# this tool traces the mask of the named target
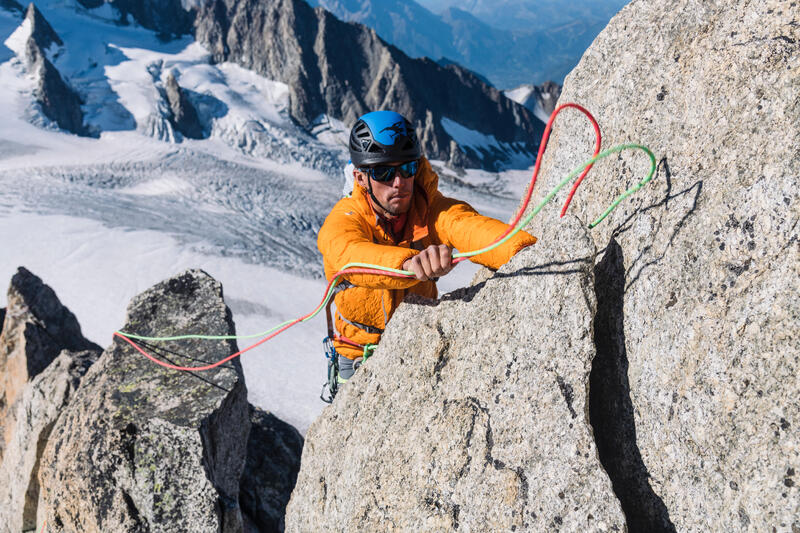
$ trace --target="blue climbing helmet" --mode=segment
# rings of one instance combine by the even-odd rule
[[[356,168],[380,164],[411,161],[421,158],[421,150],[419,141],[412,125],[405,117],[394,111],[375,111],[362,115],[351,129],[349,146],[350,158]]]

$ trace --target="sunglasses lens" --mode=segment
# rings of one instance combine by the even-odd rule
[[[377,166],[371,168],[371,173],[374,180],[381,182],[389,181],[393,179],[395,174],[395,167],[387,166]]]
[[[419,167],[418,161],[411,161],[398,166],[379,166],[371,167],[367,169],[362,169],[370,174],[373,180],[381,182],[393,181],[397,172],[403,178],[410,178],[415,176]]]
[[[397,166],[398,171],[403,178],[409,178],[415,176],[417,172],[418,168],[418,161],[412,161],[404,164],[398,167]]]

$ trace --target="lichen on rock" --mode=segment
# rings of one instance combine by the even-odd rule
[[[91,368],[84,381],[54,427],[43,456],[40,477],[39,523],[48,522],[48,531],[137,531],[141,530],[184,531],[187,523],[199,531],[241,531],[242,519],[238,504],[239,486],[250,426],[243,375],[239,361],[233,361],[206,373],[177,372],[156,366],[118,338]],[[156,285],[132,300],[124,330],[142,335],[165,336],[192,333],[215,335],[234,335],[235,331],[231,316],[222,298],[221,285],[202,271],[190,270]],[[191,340],[148,345],[148,349],[162,358],[189,365],[215,361],[238,350],[233,340]]]

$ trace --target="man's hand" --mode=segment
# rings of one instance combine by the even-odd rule
[[[431,245],[422,251],[417,255],[405,261],[402,268],[405,270],[413,272],[418,280],[423,281],[442,276],[450,272],[454,266],[452,262],[452,249],[445,245]]]

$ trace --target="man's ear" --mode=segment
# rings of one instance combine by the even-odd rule
[[[357,169],[353,169],[353,174],[355,182],[356,183],[365,189],[369,189],[368,179],[367,175]]]

